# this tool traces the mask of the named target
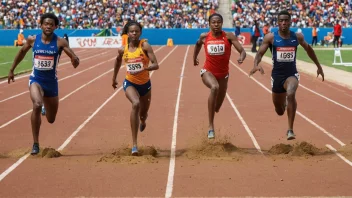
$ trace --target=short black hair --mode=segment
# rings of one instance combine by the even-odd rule
[[[130,20],[124,27],[121,35],[129,33],[128,32],[129,27],[133,25],[137,25],[140,29],[142,33],[142,25],[141,27],[140,23],[136,22],[137,21]]]
[[[44,20],[47,18],[53,19],[55,23],[56,26],[60,25],[59,24],[59,20],[57,16],[55,14],[51,13],[46,13],[42,15],[40,19],[40,24],[43,24]]]
[[[209,23],[211,19],[211,18],[217,16],[221,19],[221,22],[223,22],[223,18],[220,14],[216,13],[215,13],[209,16]]]
[[[291,19],[291,15],[290,14],[287,10],[285,10],[281,11],[278,15],[278,19],[281,15],[286,15],[290,18],[288,19]]]

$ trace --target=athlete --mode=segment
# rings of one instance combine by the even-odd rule
[[[126,96],[132,105],[132,110],[130,116],[130,121],[131,125],[133,146],[132,147],[132,155],[137,156],[138,154],[137,140],[138,130],[138,125],[141,132],[145,130],[146,126],[146,121],[151,101],[151,83],[149,73],[149,71],[160,69],[156,57],[150,44],[143,39],[140,39],[142,31],[142,26],[138,23],[134,21],[129,21],[124,27],[123,32],[128,35],[128,40],[127,45],[120,47],[114,65],[114,72],[112,80],[112,85],[114,89],[117,88],[117,81],[116,79],[123,60],[124,60],[126,67],[126,74],[123,86]],[[150,61],[152,64],[148,65]]]
[[[284,113],[287,106],[288,123],[287,140],[295,139],[295,135],[293,131],[293,127],[297,104],[295,96],[299,83],[299,74],[296,67],[296,58],[297,46],[300,45],[304,48],[308,55],[317,67],[317,78],[320,74],[324,82],[324,75],[323,70],[318,60],[314,51],[305,40],[302,33],[296,33],[290,30],[291,16],[287,11],[281,11],[278,15],[278,20],[279,30],[272,33],[268,33],[264,38],[263,44],[260,47],[254,61],[254,68],[250,71],[249,76],[253,75],[257,70],[264,74],[264,70],[259,64],[261,61],[262,57],[266,52],[269,46],[272,45],[273,67],[271,76],[272,98],[276,113],[281,117]]]
[[[27,41],[17,54],[8,75],[8,84],[12,80],[14,83],[14,71],[17,66],[23,59],[30,48],[33,48],[33,69],[29,79],[29,87],[30,95],[33,105],[33,110],[31,116],[31,122],[33,138],[34,142],[31,153],[33,155],[38,154],[40,150],[39,145],[39,134],[41,123],[41,116],[40,116],[43,104],[44,104],[46,112],[45,113],[48,123],[54,123],[57,114],[59,102],[58,95],[58,79],[56,73],[59,57],[59,49],[63,48],[64,52],[71,58],[71,63],[75,69],[79,64],[79,59],[70,48],[66,40],[57,36],[54,32],[59,23],[58,17],[51,13],[42,14],[40,21],[42,33],[40,34],[28,37]]]
[[[65,33],[63,37],[67,42],[69,46],[69,39],[67,34]],[[46,112],[44,105],[42,107],[41,113],[43,116],[47,113]],[[63,50],[63,47],[60,47],[59,50],[59,56],[60,58]]]
[[[200,71],[200,75],[204,84],[210,89],[210,94],[208,100],[208,111],[209,123],[208,138],[211,139],[215,138],[214,121],[215,112],[219,112],[221,106],[226,94],[229,75],[229,62],[231,54],[231,45],[233,45],[240,54],[238,61],[239,65],[243,62],[246,56],[246,53],[236,36],[233,33],[222,31],[223,19],[220,14],[215,13],[209,17],[210,31],[207,33],[202,33],[196,43],[193,56],[194,66],[199,66],[198,55],[204,43],[206,58],[204,66]]]

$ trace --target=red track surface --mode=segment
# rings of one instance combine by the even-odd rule
[[[291,142],[286,142],[287,115],[280,117],[275,114],[271,99],[271,94],[246,75],[252,68],[253,59],[248,55],[244,64],[237,66],[246,73],[242,73],[235,65],[231,65],[228,92],[220,112],[215,117],[216,138],[228,137],[230,142],[244,151],[236,153],[233,158],[215,157],[208,159],[197,156],[190,157],[189,152],[207,135],[207,99],[210,92],[202,83],[199,73],[200,67],[194,67],[192,60],[193,47],[191,46],[186,54],[187,46],[163,47],[156,54],[161,67],[152,76],[152,101],[145,132],[139,134],[138,139],[139,145],[155,146],[161,155],[151,161],[141,156],[130,160],[136,163],[98,162],[100,158],[131,142],[131,136],[129,118],[131,107],[122,90],[113,90],[111,86],[112,68],[116,50],[89,50],[77,52],[81,59],[90,57],[98,53],[106,53],[83,61],[76,70],[68,63],[58,71],[60,79],[81,71],[83,72],[59,82],[60,103],[58,115],[55,124],[49,125],[43,116],[40,138],[41,147],[51,147],[57,149],[74,133],[72,140],[60,151],[64,156],[49,159],[29,156],[21,163],[17,162],[32,145],[32,136],[30,128],[30,112],[5,126],[11,120],[32,109],[28,93],[1,102],[0,152],[6,157],[0,157],[0,197],[75,197],[79,196],[112,197],[130,197],[135,196],[162,197],[170,194],[175,197],[202,196],[206,197],[221,196],[352,196],[352,166],[333,153],[305,158],[272,156],[266,153],[271,147],[280,143],[289,144],[306,141],[320,148],[326,148],[327,143],[337,149],[343,144],[350,146],[352,139],[351,109],[352,105],[352,91],[330,82],[323,82],[305,74],[301,74],[301,85],[337,102],[333,103],[300,86],[297,93],[298,111],[311,122],[296,114],[295,129],[297,139]],[[9,85],[5,83],[0,84],[0,101],[20,93],[27,91],[28,76]],[[270,90],[270,65],[263,64],[266,74],[262,76],[258,73],[253,78]],[[176,143],[175,169],[170,168],[171,142]],[[125,69],[121,68],[118,80],[120,87],[123,80]],[[236,64],[238,54],[233,52],[231,60]],[[204,62],[204,51],[199,55],[200,65]],[[182,79],[179,105],[177,100],[180,83]],[[186,62],[183,76],[181,74],[185,57]],[[61,64],[69,60],[63,56]],[[19,166],[9,169],[15,162]],[[101,75],[95,81],[89,82]]]

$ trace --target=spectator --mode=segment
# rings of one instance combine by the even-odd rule
[[[8,29],[40,29],[39,20],[41,15],[48,12],[53,12],[60,20],[59,28],[64,29],[101,29],[122,26],[130,19],[140,22],[144,28],[208,28],[207,18],[218,9],[218,0],[193,0],[189,1],[181,0],[156,0],[152,1],[146,0],[81,0],[74,1],[64,0],[47,1],[35,0],[11,0],[3,1],[0,5],[0,24],[3,24],[3,28]]]

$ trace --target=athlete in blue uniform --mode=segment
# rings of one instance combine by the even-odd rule
[[[12,80],[14,83],[14,71],[16,67],[23,59],[30,48],[33,48],[33,70],[29,78],[29,85],[30,95],[33,105],[33,109],[31,117],[32,133],[34,142],[31,154],[34,155],[39,153],[39,131],[41,123],[41,117],[40,115],[43,104],[44,104],[46,111],[46,118],[49,123],[54,123],[56,116],[59,102],[58,95],[58,79],[56,73],[58,63],[60,56],[59,49],[62,48],[65,53],[71,58],[71,62],[75,69],[79,64],[79,59],[70,48],[66,40],[57,36],[54,32],[59,23],[58,17],[51,13],[42,14],[40,21],[42,33],[37,35],[28,37],[27,41],[17,54],[8,75],[8,84]]]
[[[283,115],[287,105],[288,124],[287,139],[290,140],[295,139],[295,135],[293,131],[293,125],[296,112],[297,104],[295,97],[295,95],[299,82],[299,74],[296,68],[296,58],[297,46],[300,45],[304,48],[308,55],[317,67],[317,78],[320,74],[324,82],[324,75],[323,70],[318,60],[314,51],[305,40],[303,34],[290,31],[291,17],[287,11],[281,11],[278,15],[278,20],[279,30],[275,32],[267,34],[264,38],[263,44],[260,47],[254,61],[254,67],[250,72],[249,77],[257,71],[259,71],[264,75],[264,70],[259,64],[262,58],[271,44],[272,46],[273,64],[273,68],[271,76],[272,94],[272,98],[275,108],[276,113],[281,116]]]

